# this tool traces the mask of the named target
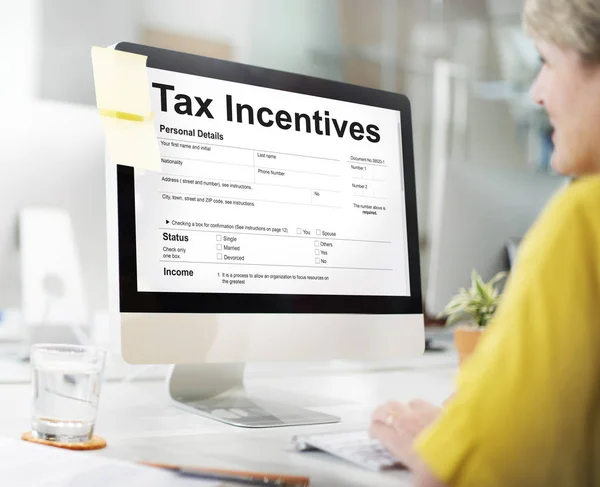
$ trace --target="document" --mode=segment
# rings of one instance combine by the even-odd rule
[[[135,194],[138,288],[139,292],[188,292],[406,296],[410,295],[400,113],[394,110],[149,68],[150,95],[162,166],[162,173],[135,172]]]
[[[176,487],[216,487],[224,484],[219,482],[209,481],[180,476],[173,472],[105,458],[96,453],[71,451],[29,443],[19,440],[0,438],[0,476],[3,485],[14,487]]]

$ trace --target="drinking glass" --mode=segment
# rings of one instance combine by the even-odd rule
[[[30,357],[33,375],[32,434],[35,438],[66,443],[85,442],[92,439],[96,419],[106,354],[104,350],[88,346],[48,344],[36,344],[31,347]]]

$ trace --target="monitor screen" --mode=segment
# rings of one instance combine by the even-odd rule
[[[155,121],[163,172],[137,172],[135,176],[138,290],[156,292],[214,292],[371,295],[407,296],[410,291],[407,261],[406,224],[401,166],[400,117],[397,111],[184,74],[150,69],[152,105],[157,108]]]
[[[396,102],[402,95],[388,93],[376,100],[377,91],[311,78],[248,67],[231,70],[237,64],[211,60],[197,69],[162,69],[157,55],[148,57],[148,78],[162,173],[119,167],[119,217],[121,258],[122,310],[162,310],[161,295],[178,296],[165,305],[172,311],[192,311],[192,302],[207,311],[252,311],[375,312],[421,312],[412,145],[409,149],[409,163],[403,159],[410,133],[409,105]],[[230,299],[237,299],[237,306],[229,306]]]

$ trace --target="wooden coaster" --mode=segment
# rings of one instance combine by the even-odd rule
[[[34,443],[72,450],[77,450],[81,451],[86,450],[95,450],[104,448],[108,444],[104,438],[94,435],[89,442],[68,443],[39,439],[35,438],[31,432],[22,433],[22,440]]]

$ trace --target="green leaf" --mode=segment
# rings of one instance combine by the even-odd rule
[[[486,326],[491,319],[496,310],[500,297],[500,291],[494,286],[507,275],[504,271],[497,274],[488,282],[484,282],[480,275],[474,270],[471,271],[471,284],[469,288],[461,288],[457,294],[450,300],[444,309],[438,316],[440,318],[447,318],[446,325],[449,326],[462,320],[469,319],[479,326]]]

